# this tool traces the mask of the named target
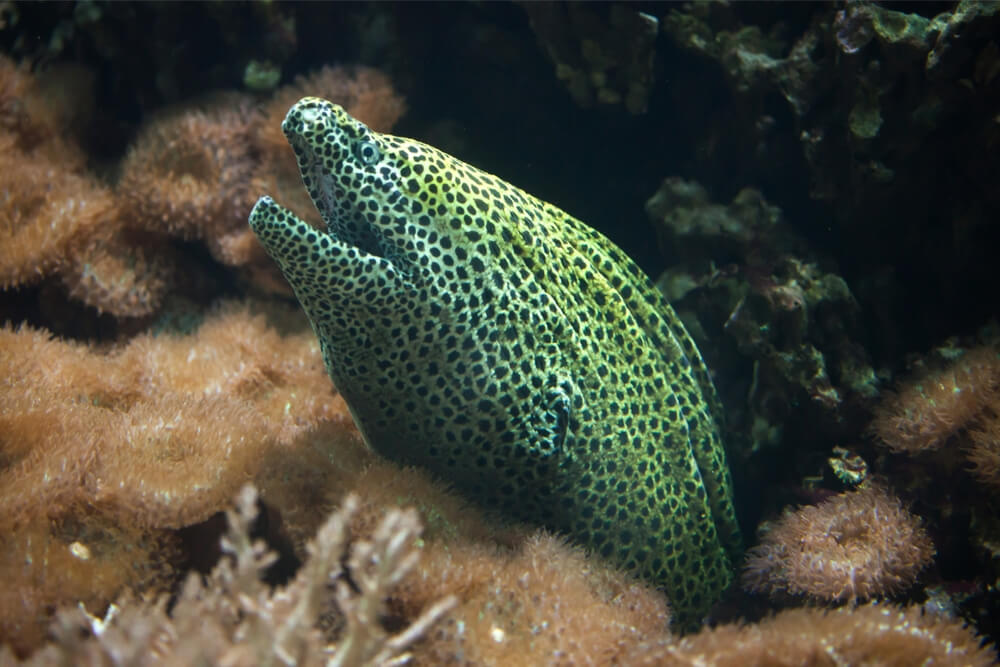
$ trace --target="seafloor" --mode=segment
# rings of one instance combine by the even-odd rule
[[[996,267],[1000,246],[1000,4],[982,2],[822,3],[132,3],[0,3],[0,662],[116,664],[391,664],[994,664],[1000,629],[1000,332]],[[376,130],[417,138],[499,176],[599,229],[628,253],[666,294],[701,349],[722,399],[738,517],[748,549],[735,581],[695,634],[672,633],[664,593],[554,535],[468,503],[431,474],[389,462],[368,451],[323,367],[317,342],[285,281],[246,225],[250,207],[265,192],[313,222],[318,220],[279,125],[290,105],[305,94],[330,99]]]

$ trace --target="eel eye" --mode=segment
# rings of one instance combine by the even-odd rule
[[[354,150],[355,155],[359,161],[368,166],[372,165],[379,161],[380,157],[380,152],[376,144],[370,141],[362,141],[355,144]]]

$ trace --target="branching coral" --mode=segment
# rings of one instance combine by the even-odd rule
[[[886,596],[903,590],[913,584],[918,573],[931,562],[934,549],[918,518],[903,508],[899,500],[878,487],[870,487],[858,491],[843,493],[814,506],[805,507],[786,515],[766,529],[760,544],[748,551],[743,580],[746,589],[756,592],[768,592],[775,598],[788,594],[825,602],[853,601]]]
[[[317,535],[301,570],[290,585],[273,591],[259,583],[260,572],[272,561],[246,537],[251,499],[244,495],[225,548],[236,558],[219,566],[205,585],[190,577],[168,614],[166,600],[121,603],[102,622],[65,611],[53,631],[57,641],[33,658],[42,665],[69,655],[101,665],[113,651],[122,664],[135,664],[152,655],[186,664],[201,661],[249,664],[270,656],[304,664],[338,655],[345,665],[359,656],[378,661],[393,653],[431,664],[457,660],[467,664],[583,664],[587,663],[682,664],[716,654],[724,665],[731,637],[749,657],[774,655],[769,646],[790,647],[792,656],[815,656],[820,647],[863,659],[960,656],[970,664],[985,663],[987,654],[956,624],[893,611],[887,617],[862,609],[862,615],[781,616],[758,627],[721,629],[718,636],[677,642],[669,637],[666,601],[656,592],[550,536],[505,527],[471,508],[420,472],[402,469],[367,455],[340,401],[332,396],[311,337],[304,332],[280,335],[244,308],[229,308],[210,318],[191,336],[141,337],[119,349],[100,353],[25,329],[0,331],[0,359],[4,380],[0,410],[0,506],[5,507],[5,533],[18,536],[5,544],[0,573],[15,573],[18,586],[6,588],[0,598],[0,632],[24,653],[40,643],[42,608],[82,603],[98,615],[120,590],[134,589],[152,600],[172,558],[170,534],[159,527],[193,521],[227,505],[218,492],[253,478],[298,545]],[[385,524],[386,507],[413,503],[426,522],[419,566],[408,570],[415,538],[413,514],[397,514]],[[358,493],[324,528],[317,529],[333,498],[350,491]],[[85,639],[79,630],[84,623],[95,636]],[[856,633],[851,645],[842,640],[845,632]]]
[[[456,604],[456,599],[451,596],[445,597],[426,608],[406,630],[393,637],[380,625],[380,618],[385,612],[385,591],[395,586],[415,569],[419,556],[414,549],[414,543],[420,531],[420,523],[416,512],[391,510],[380,522],[371,541],[359,541],[353,545],[348,562],[348,571],[358,592],[354,594],[353,587],[342,579],[336,585],[337,605],[346,618],[346,637],[340,641],[330,665],[384,664],[403,651],[426,632],[429,627]],[[319,532],[318,543],[322,546],[328,533],[344,533],[344,528],[329,523]],[[343,513],[352,513],[358,505],[356,498],[348,497]]]
[[[232,557],[221,561],[204,585],[199,575],[190,575],[168,613],[168,595],[151,602],[135,602],[112,607],[104,619],[93,618],[76,609],[63,612],[55,629],[56,641],[26,664],[47,664],[69,660],[91,664],[146,664],[150,657],[171,664],[217,664],[240,665],[263,664],[328,665],[388,664],[405,661],[405,653],[455,602],[449,598],[442,599],[413,618],[406,628],[394,635],[381,626],[380,610],[395,584],[416,565],[418,554],[415,544],[421,528],[413,511],[390,510],[379,524],[372,542],[351,540],[349,525],[359,502],[348,496],[342,509],[331,514],[307,549],[309,558],[290,584],[274,591],[261,578],[274,557],[261,542],[250,539],[250,527],[256,515],[257,494],[248,486],[239,493],[236,511],[227,511],[229,530],[223,541],[223,550]],[[325,637],[318,626],[331,581],[337,587],[335,612],[346,619],[343,632],[332,638]],[[359,592],[347,584],[347,580],[361,584]]]
[[[636,590],[604,590],[607,617],[593,617],[594,602],[573,593],[604,589],[608,582],[600,570],[569,558],[563,543],[544,537],[529,540],[522,555],[509,560],[482,549],[475,559],[462,550],[451,555],[457,571],[416,565],[419,523],[413,510],[388,509],[367,534],[356,529],[365,502],[351,495],[329,516],[307,549],[308,559],[290,584],[271,590],[260,578],[275,557],[249,535],[258,502],[250,487],[239,494],[235,511],[227,511],[230,526],[222,547],[231,557],[219,563],[205,583],[196,574],[189,577],[167,612],[167,596],[145,601],[128,599],[97,618],[76,607],[62,610],[52,631],[54,641],[22,665],[64,664],[68,659],[89,664],[147,664],[149,659],[174,664],[400,664],[413,659],[420,664],[504,664],[755,665],[916,664],[979,666],[995,664],[995,653],[959,622],[912,607],[869,605],[826,611],[815,609],[789,610],[755,625],[727,624],[678,640],[666,634],[662,606],[645,607]],[[430,592],[441,573],[455,594],[425,605],[414,593],[421,587]],[[491,566],[499,576],[491,580],[468,576],[475,563]],[[433,554],[426,543],[418,555],[424,564],[446,553]],[[14,664],[13,655],[0,648],[0,660]]]

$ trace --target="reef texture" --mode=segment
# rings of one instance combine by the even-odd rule
[[[1000,26],[1000,5],[972,0],[946,5],[909,6],[935,15],[896,11],[894,3],[859,2],[789,13],[731,3],[692,3],[671,9],[660,23],[677,50],[678,64],[666,68],[676,85],[674,99],[700,159],[693,172],[714,185],[755,183],[762,191],[807,193],[813,204],[801,207],[812,215],[798,226],[820,240],[827,224],[837,233],[826,237],[852,267],[855,291],[873,325],[871,350],[892,353],[905,337],[921,338],[925,348],[952,334],[945,322],[970,309],[977,286],[988,282],[989,248],[996,242],[992,222],[999,204],[997,182],[1000,127],[995,121],[1000,60],[994,36]]]
[[[857,608],[828,611],[810,608],[785,611],[754,625],[724,625],[684,639],[675,645],[644,649],[626,663],[638,665],[711,665],[720,667],[767,666],[875,665],[898,667],[916,664],[967,665],[994,665],[995,656],[951,622],[923,612],[917,607],[900,608],[889,605],[866,605]]]
[[[332,665],[381,664],[543,664],[728,665],[923,664],[977,666],[994,664],[992,653],[958,623],[921,612],[920,608],[871,605],[829,612],[813,609],[787,611],[756,625],[722,625],[678,641],[655,632],[665,619],[662,605],[631,588],[615,591],[622,581],[599,568],[594,572],[556,540],[540,537],[527,542],[524,554],[509,559],[483,553],[459,563],[427,546],[418,547],[421,527],[415,510],[389,509],[366,534],[358,534],[359,499],[351,495],[326,519],[305,549],[306,558],[294,579],[273,589],[261,580],[278,556],[252,533],[259,506],[255,489],[246,486],[238,495],[235,510],[227,510],[228,527],[220,544],[225,555],[204,582],[200,574],[189,575],[172,601],[165,595],[143,601],[129,598],[109,606],[103,616],[92,616],[84,606],[61,610],[51,630],[52,642],[21,663],[6,646],[0,649],[5,664],[46,665],[71,661],[97,665],[194,664],[198,663]],[[415,576],[429,559],[449,569]],[[425,605],[420,592],[456,591]],[[407,617],[404,609],[417,605],[421,612]],[[436,574],[443,575],[428,587],[421,584]],[[391,618],[396,629],[388,631],[383,624]]]
[[[0,219],[0,286],[8,288],[52,278],[71,294],[96,308],[124,316],[147,315],[162,297],[167,286],[167,274],[157,258],[140,244],[132,253],[122,247],[128,230],[111,188],[87,171],[85,153],[74,143],[74,130],[87,120],[90,76],[74,67],[54,68],[39,80],[8,59],[0,55],[0,183],[4,196]],[[53,99],[52,88],[64,89],[64,96]]]
[[[916,359],[910,372],[877,408],[869,430],[879,444],[896,454],[896,476],[924,498],[928,513],[943,530],[956,530],[966,524],[970,543],[989,557],[995,577],[1000,549],[1000,525],[997,521],[996,491],[1000,486],[1000,350],[995,331],[986,331],[979,343],[963,347],[953,344],[942,346],[923,358]],[[956,480],[945,495],[941,494],[941,480]]]
[[[587,108],[597,103],[604,105],[622,105],[632,114],[645,112],[654,80],[653,65],[654,44],[659,32],[659,22],[656,17],[622,4],[603,6],[524,2],[520,4],[530,18],[532,27],[540,43],[555,66],[555,73],[577,104]]]
[[[49,664],[69,660],[79,664],[255,664],[340,665],[385,664],[405,659],[405,652],[455,601],[448,597],[425,611],[410,625],[391,636],[379,624],[386,594],[417,565],[418,555],[414,545],[421,531],[415,511],[389,511],[381,520],[369,540],[351,539],[350,523],[358,509],[358,498],[349,495],[340,510],[331,514],[305,548],[308,558],[292,581],[274,591],[262,578],[278,556],[252,537],[252,526],[258,514],[257,493],[249,485],[238,495],[236,509],[226,511],[229,526],[221,542],[225,556],[204,582],[200,574],[190,574],[173,601],[166,594],[145,602],[131,601],[122,607],[112,604],[102,618],[91,616],[84,607],[62,611],[53,629],[53,643],[24,664]],[[336,643],[326,641],[317,622],[332,602],[326,594],[331,585],[336,586],[335,601],[345,628]]]
[[[1000,620],[1000,404],[995,266],[1000,205],[1000,57],[997,3],[951,3],[849,4],[695,3],[653,7],[654,18],[627,4],[542,8],[512,4],[0,3],[0,517],[0,662],[121,664],[298,662],[455,664],[996,665]],[[389,462],[369,451],[326,373],[315,335],[289,298],[290,289],[245,224],[254,195],[268,191],[311,225],[322,226],[278,125],[292,103],[306,94],[332,99],[378,132],[390,131],[406,107],[404,134],[422,137],[596,225],[658,280],[706,357],[726,410],[737,514],[745,536],[760,536],[743,567],[751,593],[734,586],[708,614],[701,632],[680,638],[669,633],[670,602],[662,592],[555,535],[484,512],[424,473]]]
[[[48,608],[78,600],[94,606],[105,604],[123,588],[142,588],[147,579],[163,572],[177,543],[167,531],[202,522],[226,505],[241,485],[273,468],[273,459],[321,424],[349,425],[344,407],[338,403],[316,358],[316,346],[307,334],[283,338],[245,309],[232,307],[208,318],[193,336],[139,336],[118,350],[100,352],[80,344],[54,340],[49,333],[25,327],[0,329],[0,433],[3,467],[0,477],[3,533],[17,537],[3,542],[3,569],[12,585],[4,587],[0,635],[22,647],[40,638]],[[292,402],[299,408],[293,414],[286,409]]]
[[[657,232],[662,250],[672,264],[657,282],[696,332],[721,329],[727,336],[711,340],[701,332],[698,343],[715,346],[711,356],[753,363],[751,385],[721,386],[723,392],[743,394],[737,400],[746,407],[732,416],[749,437],[748,452],[777,445],[785,437],[783,426],[794,423],[793,405],[801,418],[839,430],[844,422],[877,397],[879,383],[863,345],[865,331],[859,320],[860,308],[844,278],[822,267],[827,264],[787,222],[780,209],[768,203],[760,192],[746,187],[727,205],[714,203],[701,185],[670,176],[646,203],[646,211]]]
[[[955,350],[950,361],[937,364],[937,368],[924,367],[914,371],[913,376],[900,383],[897,391],[889,393],[880,405],[871,426],[871,431],[879,441],[895,452],[915,454],[938,449],[948,445],[954,448],[961,448],[954,440],[964,435],[971,436],[976,445],[972,451],[978,451],[990,441],[989,435],[1000,411],[1000,350],[990,344],[967,350]]]

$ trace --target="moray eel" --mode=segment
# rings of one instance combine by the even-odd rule
[[[561,210],[496,177],[418,141],[374,132],[332,102],[306,97],[292,107],[281,125],[297,157],[304,184],[324,221],[325,231],[315,229],[264,195],[248,218],[252,229],[287,278],[318,336],[326,367],[370,448],[395,461],[423,466],[484,505],[555,530],[666,589],[679,627],[693,627],[730,583],[741,546],[732,503],[730,476],[720,435],[718,399],[698,350],[667,302],[636,265],[607,238]]]

